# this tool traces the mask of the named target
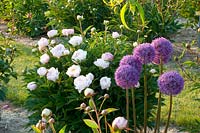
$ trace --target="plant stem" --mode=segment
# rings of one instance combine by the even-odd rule
[[[52,132],[55,133],[56,133],[56,131],[52,122],[50,125],[49,123],[51,130],[52,128]]]
[[[137,133],[136,120],[136,113],[135,100],[135,89],[133,88],[131,89],[132,95],[132,99],[133,113],[134,127],[134,133]]]
[[[99,111],[100,113],[101,111],[101,109],[106,99],[107,98],[104,98],[100,106]]]
[[[97,122],[99,129],[99,133],[102,133],[100,124],[99,117],[97,110],[96,105],[93,99],[93,97],[91,97],[91,100],[94,106],[94,110],[96,115]]]
[[[156,123],[154,133],[156,133],[158,130],[158,133],[159,133],[160,125],[160,120],[161,106],[161,93],[159,89],[158,103],[158,106],[156,118]],[[160,63],[159,68],[160,76],[163,72],[163,66],[162,59],[160,59]]]
[[[166,125],[164,132],[165,133],[167,133],[167,131],[169,124],[171,114],[172,108],[172,93],[170,96],[170,105],[169,110],[168,117]]]
[[[84,33],[83,32],[81,20],[79,20],[80,30],[82,38],[84,38]]]
[[[106,133],[107,133],[107,119],[105,115],[104,117],[105,121],[105,125]]]
[[[148,132],[147,131],[147,81],[146,68],[146,64],[144,64],[144,133]]]
[[[128,89],[126,89],[126,118],[128,122],[127,127],[128,129],[129,127],[129,98]],[[126,132],[129,133],[129,131]]]

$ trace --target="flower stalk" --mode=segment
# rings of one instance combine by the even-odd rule
[[[127,128],[129,128],[129,93],[127,88],[126,90],[126,118],[128,122],[127,124]],[[129,131],[126,132],[129,133]]]
[[[144,133],[148,132],[147,131],[147,81],[146,68],[146,64],[144,64]]]
[[[169,123],[171,115],[172,107],[172,94],[170,94],[170,103],[169,110],[168,117],[166,125],[164,132],[164,133],[168,133],[167,132],[169,126]]]
[[[132,95],[132,103],[133,113],[134,127],[134,133],[137,133],[136,120],[136,113],[135,100],[135,89],[133,88],[131,89]]]

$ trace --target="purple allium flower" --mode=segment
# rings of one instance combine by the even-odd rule
[[[127,55],[123,57],[120,61],[120,66],[125,65],[130,65],[136,68],[139,72],[140,73],[142,68],[142,64],[135,56],[131,55]]]
[[[150,43],[144,43],[139,45],[134,49],[133,54],[134,56],[140,60],[142,64],[146,64],[152,62],[155,56],[155,50],[151,45]]]
[[[163,64],[166,64],[169,60],[170,59],[173,52],[173,48],[171,42],[168,40],[162,37],[158,38],[157,38],[152,41],[151,45],[154,47],[155,51],[155,57],[153,61],[153,63],[158,64],[160,64],[160,59],[162,59]]]
[[[123,66],[119,66],[115,72],[115,80],[117,85],[124,89],[126,89],[133,88],[138,82],[140,75],[140,74],[136,68],[132,66],[128,65],[121,65]]]
[[[181,78],[180,74],[175,71],[169,71],[171,72],[167,72],[161,75],[159,78],[157,82],[158,82],[158,85],[161,92],[167,95],[178,95],[176,94],[180,93],[184,86],[184,81],[182,77]]]

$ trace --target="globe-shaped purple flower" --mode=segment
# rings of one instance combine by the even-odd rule
[[[139,77],[140,75],[138,71],[135,67],[128,65],[121,65],[123,66],[119,66],[116,71],[115,74],[115,80],[117,85],[124,89],[127,89],[132,88],[138,83]]]
[[[120,61],[120,66],[125,65],[129,65],[135,67],[139,72],[140,73],[142,69],[142,64],[135,56],[131,55],[127,55],[123,57]]]
[[[155,56],[155,50],[151,45],[150,43],[144,43],[139,45],[134,49],[133,54],[134,56],[139,59],[142,64],[146,64],[152,62]]]
[[[153,63],[158,64],[160,64],[160,60],[162,60],[162,63],[165,64],[168,62],[171,57],[173,52],[173,48],[171,42],[168,40],[162,37],[158,38],[157,38],[152,41],[151,45],[154,47],[155,51],[155,57],[153,61]]]
[[[158,79],[158,85],[161,92],[162,93],[168,95],[175,95],[179,94],[182,90],[184,86],[184,81],[182,77],[181,78],[180,74],[175,71],[169,71],[171,72],[167,72],[161,75]]]

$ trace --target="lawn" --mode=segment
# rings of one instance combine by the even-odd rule
[[[196,124],[195,123],[196,120],[200,121],[200,115],[199,117],[200,111],[200,101],[199,103],[198,99],[200,96],[200,89],[193,90],[195,86],[194,82],[188,81],[186,81],[185,87],[181,94],[178,94],[180,95],[174,97],[173,102],[173,110],[171,118],[171,122],[174,125],[187,128],[188,131],[192,132],[192,130],[196,130],[200,129],[200,125]],[[28,95],[28,91],[27,90],[26,85],[23,81],[23,77],[22,75],[25,68],[28,67],[30,68],[37,64],[38,58],[32,53],[32,49],[30,46],[26,46],[15,42],[10,42],[17,47],[17,55],[13,63],[14,68],[15,70],[18,74],[18,78],[17,80],[12,78],[9,83],[8,85],[8,89],[6,93],[7,99],[10,100],[15,103],[22,106]],[[164,96],[165,100],[166,98],[165,103],[167,105],[162,107],[162,121],[164,124],[167,118],[169,97]]]

